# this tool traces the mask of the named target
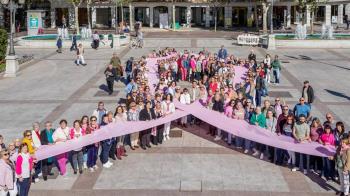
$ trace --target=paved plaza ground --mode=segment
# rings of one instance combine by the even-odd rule
[[[203,128],[191,127],[185,130],[173,127],[171,140],[149,150],[128,151],[129,156],[121,161],[116,161],[110,169],[100,169],[94,173],[86,172],[80,176],[72,175],[71,166],[67,180],[55,175],[55,180],[41,181],[31,187],[31,195],[128,195],[271,195],[333,195],[338,185],[326,182],[313,174],[306,176],[298,172],[293,173],[285,167],[280,167],[244,154],[240,151],[227,146],[222,142],[216,142],[207,137]],[[88,65],[85,67],[73,65],[74,53],[65,50],[61,55],[50,49],[17,49],[18,54],[34,54],[35,59],[21,67],[18,78],[0,78],[0,134],[5,135],[5,143],[19,137],[23,130],[30,128],[33,122],[53,121],[55,127],[60,119],[64,118],[71,122],[85,114],[90,116],[99,101],[104,101],[107,109],[114,111],[116,105],[120,97],[125,97],[124,86],[120,83],[115,84],[116,93],[109,97],[104,90],[105,82],[103,71],[113,52],[110,48],[97,50],[86,49],[85,57]],[[309,80],[314,88],[317,98],[312,110],[312,115],[324,119],[326,111],[334,113],[337,119],[346,122],[347,128],[350,122],[350,51],[345,49],[281,49],[270,51],[260,48],[254,48],[259,59],[263,58],[266,53],[278,54],[283,63],[282,74],[282,83],[278,86],[270,86],[270,100],[279,95],[291,106],[295,104],[301,94],[302,81]],[[232,41],[227,38],[204,38],[187,36],[167,38],[151,36],[145,40],[145,48],[139,49],[120,48],[117,52],[124,63],[130,56],[137,57],[148,54],[151,50],[171,46],[180,51],[186,49],[198,51],[205,47],[215,53],[221,45],[225,45],[229,53],[246,58],[251,48],[232,45]]]

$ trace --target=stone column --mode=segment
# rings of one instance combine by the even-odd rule
[[[343,23],[343,11],[344,7],[343,4],[339,4],[341,5],[338,5],[338,10],[337,19],[337,23],[338,25],[342,25]]]
[[[206,9],[205,18],[205,27],[209,28],[210,26],[210,7],[208,6],[204,9]]]
[[[327,4],[325,7],[325,24],[327,25],[331,25],[331,5]]]
[[[73,5],[72,7],[71,5],[68,9],[68,13],[69,25],[68,24],[69,28],[75,28],[75,13]]]
[[[53,7],[51,7],[50,12],[51,27],[51,28],[55,29],[53,28],[56,28],[56,9]]]
[[[286,20],[286,27],[289,28],[291,27],[291,5],[289,4],[287,5]]]
[[[187,6],[186,13],[186,24],[189,26],[187,27],[191,27],[192,13],[191,7],[189,6]]]
[[[132,31],[134,30],[134,7],[130,2],[129,4],[129,11],[130,13],[129,24]]]
[[[2,5],[0,5],[0,27],[4,27],[4,9]]]
[[[168,5],[168,20],[169,27],[170,29],[170,25],[172,24],[172,14],[176,14],[174,13],[173,12],[173,7],[170,3],[170,5]]]
[[[200,7],[196,7],[195,10],[195,23],[199,25],[201,25],[202,22],[201,11],[202,8]]]
[[[91,24],[92,28],[95,28],[96,27],[96,23],[97,15],[96,13],[97,9],[94,5],[91,9]]]
[[[114,6],[112,6],[110,7],[111,11],[111,22],[112,22],[111,26],[112,28],[116,28],[116,10],[115,12],[116,7]]]
[[[350,3],[349,3],[345,5],[345,15],[349,15],[347,16],[350,17]]]
[[[150,27],[153,28],[154,13],[154,7],[152,6],[150,7],[149,8],[150,12],[149,10],[150,16],[149,15],[150,18]]]
[[[224,7],[224,18],[225,28],[231,28],[232,26],[232,7],[230,6],[228,7]]]
[[[309,6],[307,6],[306,11],[306,25],[309,26],[310,26],[311,22],[311,14]]]
[[[248,6],[247,9],[247,21],[248,27],[252,27],[253,25],[254,15],[252,11],[253,7],[254,6]]]

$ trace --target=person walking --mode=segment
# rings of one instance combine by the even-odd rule
[[[275,55],[275,58],[271,64],[272,69],[274,77],[274,80],[275,84],[279,84],[280,82],[280,78],[281,64],[279,58],[278,60],[278,55]]]
[[[62,53],[62,47],[63,43],[62,38],[63,37],[59,36],[56,43],[57,48],[56,52],[58,53]]]
[[[7,149],[2,149],[0,152],[0,173],[2,177],[0,179],[0,196],[8,196],[6,195],[12,196],[16,196],[18,191],[17,188],[17,184],[16,179],[14,175],[15,171],[15,167],[13,163],[11,162],[10,157],[10,153]]]
[[[112,64],[116,71],[116,75],[115,80],[116,81],[118,82],[123,76],[123,66],[121,65],[121,61],[116,52],[114,52],[112,58],[110,60],[110,64]]]
[[[70,51],[74,51],[72,50],[76,51],[77,49],[77,36],[75,30],[72,36],[72,44],[70,48]]]
[[[116,70],[113,66],[112,64],[109,64],[105,71],[104,72],[104,73],[106,77],[106,79],[108,90],[109,95],[112,95],[114,90],[113,91],[114,81],[116,77]]]
[[[87,65],[84,59],[84,49],[82,44],[81,43],[78,45],[77,54],[77,59],[75,63],[77,64],[75,65],[81,65],[85,66]]]
[[[21,144],[20,148],[19,149],[19,153],[16,162],[16,169],[15,171],[19,188],[19,196],[28,196],[29,192],[30,184],[30,179],[31,171],[33,167],[33,159],[30,155],[28,150],[28,146],[25,144]]]

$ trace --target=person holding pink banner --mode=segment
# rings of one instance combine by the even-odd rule
[[[264,114],[262,113],[261,108],[262,107],[256,107],[255,111],[252,115],[250,121],[251,124],[254,125],[264,128],[266,128],[266,118]],[[258,156],[260,153],[260,159],[264,159],[264,153],[266,149],[266,145],[257,143],[255,143],[255,147],[257,148],[253,148],[254,151],[253,156]]]
[[[328,124],[327,123],[324,127],[324,131],[320,137],[319,142],[324,145],[330,145],[334,146],[335,144],[335,140],[334,135],[332,131],[331,126]],[[335,173],[334,169],[332,166],[331,160],[330,160],[326,157],[324,158],[323,159],[323,172],[326,179],[330,179],[334,177],[334,173]]]
[[[130,108],[127,115],[127,120],[130,121],[138,121],[139,119],[139,110],[138,112],[136,104],[134,101],[130,103]],[[135,148],[138,148],[138,143],[139,133],[137,132],[130,134],[130,148],[133,150],[135,150]]]
[[[90,172],[94,172],[98,167],[96,164],[98,153],[98,151],[99,143],[95,143],[90,145],[89,144],[86,148],[87,152],[87,167],[89,168]],[[90,118],[90,122],[89,126],[86,130],[86,134],[92,134],[97,130],[99,129],[99,125],[97,123],[97,119],[95,116],[91,116]]]
[[[70,139],[69,136],[69,127],[67,127],[67,121],[63,119],[63,120],[60,121],[60,125],[53,134],[53,136],[52,136],[55,143],[56,144],[62,143],[65,142]],[[61,154],[56,156],[57,161],[59,166],[60,174],[65,177],[66,177],[66,167],[67,157],[67,153],[63,153]]]
[[[122,156],[127,156],[126,151],[124,147],[124,143],[125,135],[123,135],[116,138],[117,145],[116,148],[116,155],[118,160],[121,160],[122,158]],[[124,113],[124,108],[122,106],[118,106],[116,109],[114,116],[115,120],[115,122],[126,122],[127,120],[127,116],[125,111]]]
[[[100,160],[103,165],[104,168],[110,168],[113,164],[113,163],[109,161],[109,154],[111,147],[112,141],[111,139],[108,139],[101,141],[101,147],[102,147],[100,156]],[[102,118],[101,129],[103,126],[107,126],[110,123],[108,119],[108,116],[105,114]]]
[[[294,124],[293,131],[293,136],[296,141],[300,143],[307,142],[311,142],[310,135],[310,128],[308,124],[306,122],[306,116],[303,114],[302,113],[299,117],[298,121]],[[299,157],[299,169],[304,172],[305,176],[308,173],[309,169],[309,155],[304,154],[300,153],[296,153],[296,157]]]
[[[164,116],[169,115],[175,112],[175,106],[173,102],[173,96],[171,94],[167,94],[164,99],[162,103],[162,109]],[[164,137],[164,141],[168,140],[170,139],[169,132],[170,134],[170,130],[171,122],[169,122],[164,124],[164,134],[163,132]]]
[[[52,128],[52,123],[49,121],[48,120],[45,124],[45,129],[41,131],[40,136],[41,145],[54,145],[53,132],[54,134],[55,129]],[[42,160],[42,173],[44,181],[46,181],[48,175],[53,175],[53,173],[51,171],[55,160],[53,157],[49,157],[49,158]]]
[[[82,174],[83,172],[83,149],[81,148],[79,148],[72,151],[72,158],[74,174],[77,174],[77,170],[79,166],[79,173]],[[79,120],[75,120],[73,124],[73,128],[70,129],[69,136],[71,140],[76,140],[81,138],[85,133],[81,127],[81,124]]]

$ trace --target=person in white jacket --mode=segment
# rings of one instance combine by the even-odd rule
[[[173,98],[171,94],[167,94],[165,98],[162,103],[162,109],[164,116],[169,115],[175,112],[175,106],[173,102]],[[163,132],[164,138],[163,136],[164,140],[165,141],[170,139],[169,135],[170,131],[170,128],[171,122],[169,122],[164,124],[164,134]]]
[[[191,97],[189,93],[188,94],[188,89],[186,88],[184,88],[183,92],[180,96],[180,103],[184,104],[188,104],[187,105],[191,103]],[[185,116],[181,118],[181,123],[182,127],[187,127],[186,122],[187,124],[187,116]]]
[[[40,131],[40,126],[39,122],[37,122],[33,123],[32,137],[33,145],[33,146],[36,150],[37,149],[41,146],[40,135],[41,129]],[[34,173],[32,177],[32,178],[34,181],[35,182],[39,182],[39,178],[42,174],[41,172],[42,168],[41,165],[41,161],[38,161],[34,166]]]

